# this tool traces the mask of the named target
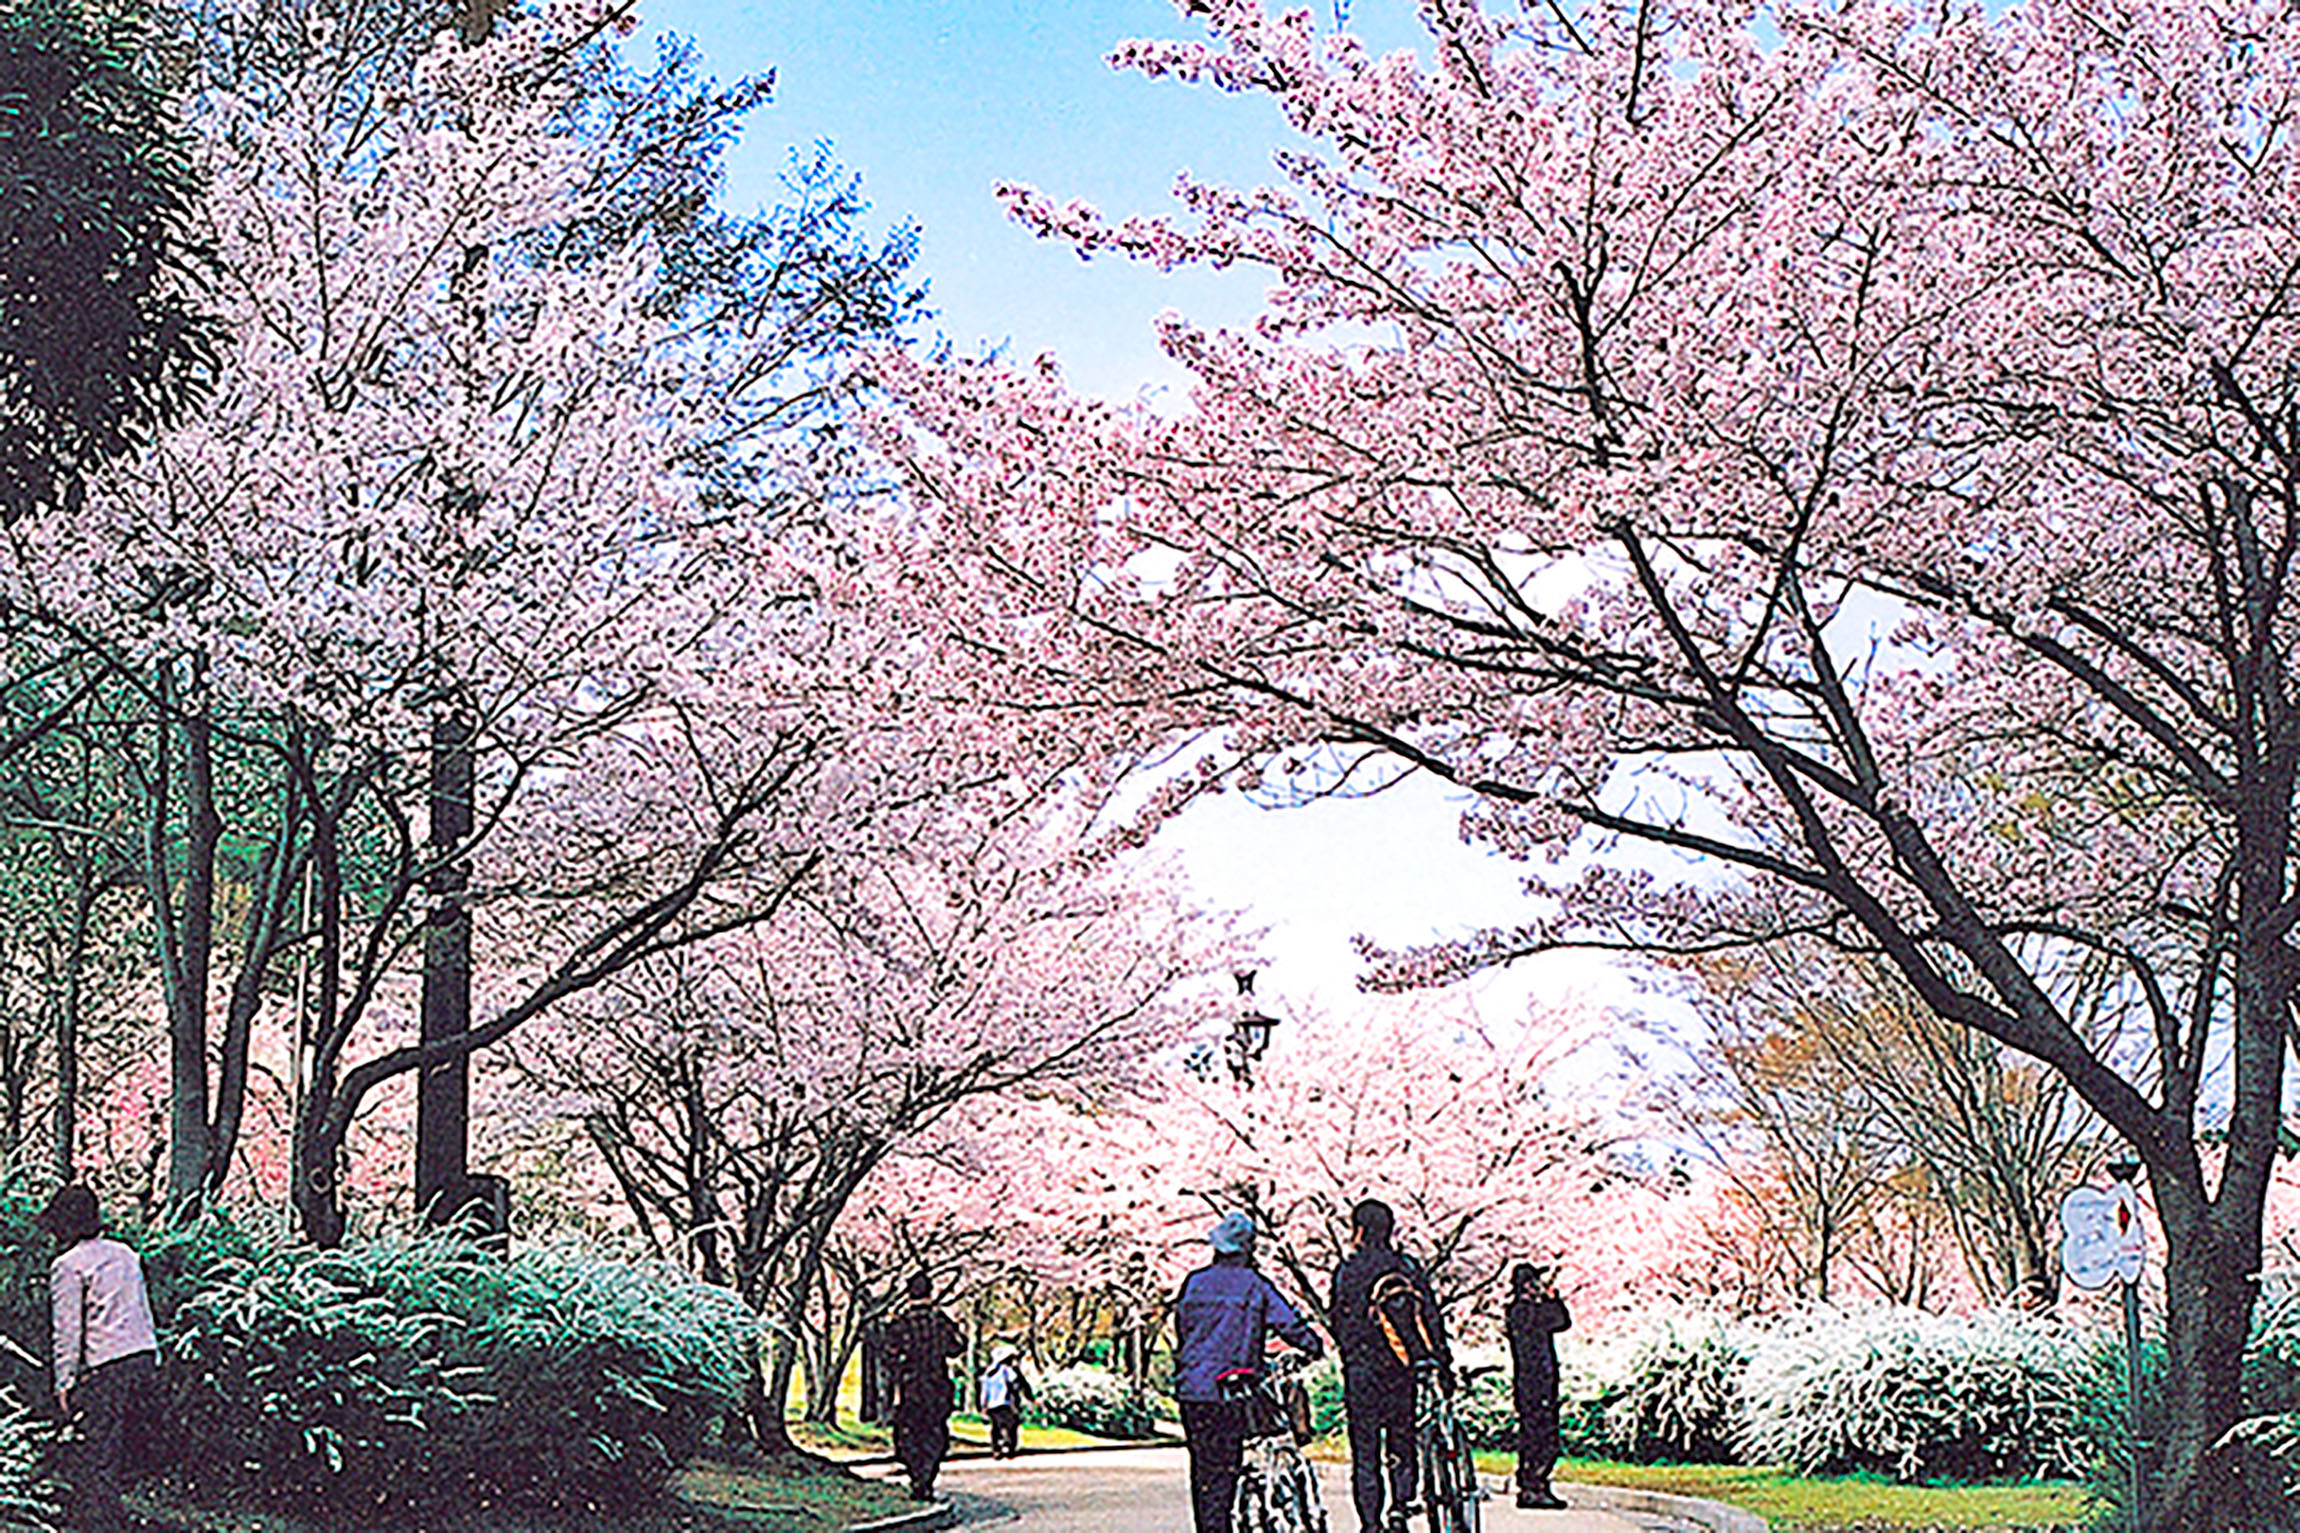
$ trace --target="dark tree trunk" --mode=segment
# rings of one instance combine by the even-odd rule
[[[2143,1467],[2143,1527],[2153,1533],[2258,1533],[2253,1519],[2265,1499],[2273,1506],[2278,1488],[2244,1486],[2241,1458],[2216,1445],[2242,1415],[2242,1358],[2249,1330],[2260,1258],[2257,1230],[2221,1230],[2214,1215],[2230,1212],[2225,1198],[2216,1211],[2188,1192],[2157,1189],[2156,1200],[2167,1238],[2166,1368],[2163,1379],[2149,1382],[2158,1396],[2162,1442],[2135,1445]]]
[[[97,891],[93,864],[88,859],[74,858],[75,887],[74,903],[61,1002],[57,1012],[55,1044],[56,1082],[53,1129],[52,1168],[59,1184],[76,1180],[77,1118],[80,1089],[80,1028],[88,937]]]
[[[880,1424],[888,1419],[885,1401],[880,1323],[874,1318],[864,1324],[860,1337],[861,1367],[860,1418],[866,1424]]]
[[[291,1130],[292,1201],[303,1238],[324,1248],[339,1245],[345,1229],[339,1174],[339,1145],[326,1130],[336,1093],[338,1063],[342,1046],[343,918],[344,891],[338,841],[339,814],[323,812],[314,797],[311,845],[314,913],[317,917],[317,981],[310,993],[306,1014],[299,1018],[299,1068],[303,1073]]]
[[[219,1055],[206,1182],[207,1196],[219,1197],[225,1188],[244,1118],[254,1024],[263,1004],[265,983],[282,940],[300,864],[296,848],[303,818],[301,785],[291,772],[282,783],[279,825],[256,873],[242,929],[240,958],[224,1020]]]
[[[171,1077],[167,1207],[178,1216],[198,1209],[204,1193],[211,1149],[207,1062],[206,1000],[212,953],[217,848],[223,831],[215,805],[210,721],[193,709],[172,719],[174,689],[165,664],[156,685],[160,711],[146,825],[146,879],[160,948],[169,1026]],[[172,879],[168,853],[172,784],[168,741],[171,732],[180,732],[184,752],[183,787],[186,828],[181,874]]]
[[[798,1369],[801,1326],[813,1286],[817,1280],[828,1235],[827,1227],[811,1230],[803,1242],[796,1271],[790,1275],[780,1301],[779,1311],[769,1331],[764,1397],[754,1415],[754,1429],[761,1449],[770,1452],[788,1452],[793,1448],[785,1418],[786,1405]],[[764,1315],[776,1296],[760,1295],[759,1312]]]

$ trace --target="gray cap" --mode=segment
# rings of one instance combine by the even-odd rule
[[[1216,1254],[1252,1254],[1257,1232],[1251,1217],[1242,1211],[1233,1211],[1222,1218],[1209,1232],[1208,1239]]]

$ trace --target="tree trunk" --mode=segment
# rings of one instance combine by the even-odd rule
[[[283,781],[279,825],[258,869],[243,922],[239,963],[223,1021],[206,1176],[206,1195],[217,1199],[224,1191],[244,1119],[255,1020],[262,1008],[266,981],[288,917],[299,866],[296,845],[302,818],[302,793],[292,773]]]
[[[2156,1201],[2167,1239],[2166,1367],[2164,1377],[2156,1382],[2163,1441],[2136,1445],[2143,1471],[2143,1528],[2154,1533],[2256,1533],[2260,1495],[2273,1507],[2277,1487],[2245,1487],[2238,1456],[2216,1445],[2242,1415],[2241,1371],[2260,1261],[2257,1231],[2220,1231],[2213,1210],[2189,1188],[2156,1189]]]
[[[76,1180],[77,1117],[80,1086],[80,1027],[88,937],[96,895],[96,878],[92,859],[74,859],[75,882],[74,906],[61,1002],[55,1021],[56,1094],[53,1125],[53,1170],[59,1184]]]
[[[317,981],[310,993],[308,1014],[299,1018],[298,1068],[302,1076],[291,1129],[291,1199],[303,1238],[325,1248],[340,1244],[345,1228],[338,1169],[338,1148],[326,1131],[336,1093],[337,1065],[342,1045],[343,883],[338,844],[339,817],[313,799],[311,848],[314,910],[317,916]]]
[[[212,950],[217,847],[223,830],[214,802],[212,736],[209,721],[194,709],[177,722],[169,718],[173,687],[164,664],[157,684],[161,713],[146,829],[146,878],[160,947],[169,1023],[171,1074],[168,1209],[178,1216],[198,1209],[205,1187],[211,1149],[207,1065],[206,1000]],[[171,728],[179,729],[183,743],[186,832],[180,880],[180,907],[169,865],[168,828],[172,795],[168,743]]]
[[[860,1337],[861,1367],[860,1420],[867,1424],[880,1424],[888,1419],[885,1403],[880,1323],[875,1316],[865,1321]]]

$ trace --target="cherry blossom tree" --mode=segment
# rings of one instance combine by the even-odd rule
[[[1511,1260],[1570,1253],[1574,1218],[1592,1184],[1603,1181],[1609,1129],[1579,1091],[1560,1091],[1574,1047],[1588,1038],[1589,1020],[1570,1011],[1534,1017],[1517,1036],[1498,1035],[1440,1008],[1386,1003],[1346,1024],[1325,1017],[1295,1023],[1245,1082],[1210,1057],[1170,1073],[1156,1091],[1080,1111],[1049,1105],[1018,1122],[1005,1152],[1045,1168],[1032,1181],[1014,1176],[1023,1258],[1076,1287],[1111,1282],[1138,1261],[1161,1294],[1204,1257],[1204,1230],[1220,1210],[1244,1209],[1264,1231],[1260,1258],[1322,1324],[1331,1272],[1349,1249],[1349,1210],[1362,1197],[1381,1196],[1398,1211],[1400,1243],[1426,1262],[1442,1303],[1465,1311],[1505,1281]]]
[[[978,1115],[995,1117],[1003,1103],[997,1098],[974,1098],[880,1161],[857,1189],[832,1229],[799,1337],[807,1420],[834,1425],[841,1381],[859,1349],[870,1367],[864,1336],[901,1307],[909,1277],[924,1273],[940,1295],[979,1294],[1009,1256],[1015,1234],[1004,1207],[1013,1190],[997,1178],[956,1120]],[[865,1416],[876,1399],[874,1384],[865,1383]]]
[[[367,13],[342,21],[316,5],[206,19],[195,130],[206,194],[196,216],[226,275],[214,298],[227,343],[213,406],[107,476],[85,506],[13,527],[0,572],[12,623],[126,699],[109,742],[141,805],[136,867],[148,897],[172,1049],[171,1199],[182,1206],[221,1187],[241,1131],[256,1021],[296,964],[294,1195],[315,1238],[341,1234],[338,1161],[366,1096],[386,1081],[449,1067],[621,966],[772,914],[823,859],[885,830],[893,810],[984,774],[964,731],[916,729],[924,658],[912,636],[879,627],[820,523],[837,489],[821,443],[828,353],[894,327],[917,300],[901,279],[908,246],[860,243],[854,185],[821,158],[793,165],[790,205],[749,221],[714,211],[719,153],[764,86],[711,87],[680,51],[647,77],[620,67],[607,44],[627,5],[542,7],[464,45]],[[408,974],[445,918],[490,901],[511,952],[480,955],[491,1012],[446,1040],[399,1037]],[[464,827],[442,829],[435,773],[443,716],[455,719]]]
[[[2037,0],[2005,10],[1640,4],[1489,10],[1465,0],[1429,4],[1427,62],[1318,36],[1309,15],[1209,0],[1210,41],[1126,44],[1121,66],[1272,98],[1312,145],[1280,155],[1284,185],[1245,191],[1181,181],[1185,216],[1123,219],[1014,188],[1016,215],[1087,253],[1257,268],[1271,286],[1252,329],[1214,333],[1170,317],[1163,342],[1195,378],[1187,412],[1164,417],[1070,397],[1054,370],[887,362],[915,412],[899,460],[987,594],[963,619],[989,688],[1033,682],[1102,711],[1104,729],[1224,730],[1216,774],[1252,773],[1320,741],[1368,776],[1426,770],[1479,795],[1465,828],[1564,899],[1556,914],[1379,963],[1381,983],[1416,984],[1565,943],[1689,951],[1804,934],[1880,956],[1930,1010],[2047,1064],[2144,1161],[2169,1242],[2165,1437],[2154,1517],[2181,1530],[2246,1516],[2224,1433],[2233,1420],[2294,1014],[2292,789],[2300,763],[2289,574],[2300,528],[2300,441],[2295,441],[2295,17],[2242,3]],[[2103,1046],[2053,982],[2079,952],[2114,965],[2126,1024]]]
[[[842,1212],[885,1159],[968,1099],[1111,1077],[1171,1040],[1195,1015],[1184,983],[1219,958],[1220,929],[1188,920],[1159,873],[1109,864],[1109,848],[1067,792],[1050,789],[989,815],[948,803],[920,819],[905,848],[869,864],[843,863],[774,921],[660,962],[634,965],[565,1009],[564,1024],[529,1034],[516,1049],[533,1111],[578,1119],[649,1245],[736,1289],[766,1322],[772,1341],[753,1426],[769,1447],[787,1441],[779,1404],[787,1395]]]

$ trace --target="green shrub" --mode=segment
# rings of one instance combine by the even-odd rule
[[[1346,1430],[1344,1384],[1338,1359],[1329,1352],[1306,1369],[1302,1378],[1310,1399],[1312,1428],[1315,1435],[1324,1437]]]
[[[1506,1365],[1475,1380],[1456,1394],[1456,1410],[1474,1449],[1512,1452],[1517,1444],[1517,1420],[1511,1376]],[[1486,1359],[1464,1359],[1460,1360],[1465,1368],[1483,1363]]]
[[[672,1272],[548,1249],[502,1258],[460,1238],[442,1235],[325,1251],[281,1247],[230,1255],[227,1241],[206,1237],[180,1271],[184,1291],[172,1300],[165,1348],[175,1450],[196,1482],[222,1477],[265,1496],[344,1509],[545,1500],[584,1505],[619,1505],[658,1492],[716,1417],[741,1405],[751,1322],[737,1299]]]
[[[1777,1325],[1760,1336],[1742,1381],[1745,1416],[1739,1444],[1747,1461],[1779,1463],[1805,1474],[1871,1472],[1907,1481],[2072,1477],[2085,1471],[2088,1456],[2085,1423],[2102,1385],[2096,1342],[2051,1318],[2003,1311],[1955,1319],[1900,1308],[1847,1312],[1820,1311]]]
[[[1157,1408],[1149,1396],[1133,1390],[1126,1379],[1105,1370],[1084,1364],[1053,1372],[1039,1382],[1024,1417],[1032,1423],[1118,1439],[1140,1439],[1153,1435]]]
[[[711,1424],[742,1406],[755,1332],[739,1297],[654,1266],[606,1260],[570,1248],[526,1251],[496,1268],[491,1310],[475,1318],[451,1362],[476,1370],[493,1408],[466,1421],[480,1431],[467,1447],[474,1461],[489,1463],[491,1484],[527,1499],[554,1496],[613,1502],[656,1491],[698,1450]]]
[[[380,1505],[480,1505],[501,1499],[615,1505],[657,1492],[719,1417],[741,1408],[755,1327],[738,1299],[671,1270],[552,1247],[499,1256],[458,1237],[374,1241],[331,1252],[278,1244],[213,1215],[185,1225],[113,1231],[140,1249],[162,1342],[167,1410],[154,1446],[202,1494],[321,1504],[348,1514]],[[46,1399],[49,1317],[47,1273],[54,1245],[32,1222],[44,1200],[19,1181],[0,1182],[0,1330],[13,1347],[0,1347],[0,1528],[40,1526],[45,1425],[5,1401]]]
[[[44,1398],[50,1385],[44,1366],[36,1366],[25,1359],[46,1360],[50,1347],[49,1267],[56,1251],[52,1240],[33,1223],[45,1200],[35,1197],[22,1182],[12,1179],[0,1184],[0,1329],[10,1346],[0,1349],[0,1386],[26,1401]]]
[[[15,1533],[53,1533],[64,1526],[55,1485],[50,1481],[46,1468],[47,1446],[53,1430],[32,1411],[10,1396],[0,1401],[0,1528]]]
[[[1568,1453],[1638,1462],[1731,1463],[1742,1414],[1742,1378],[1750,1360],[1751,1334],[1715,1316],[1661,1313],[1629,1333],[1593,1340],[1571,1337],[1561,1349],[1561,1436]]]

